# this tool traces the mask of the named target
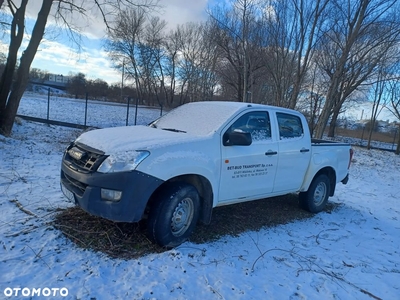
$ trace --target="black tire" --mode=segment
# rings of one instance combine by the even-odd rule
[[[329,197],[330,191],[330,181],[328,175],[322,174],[314,178],[307,192],[301,192],[299,195],[299,203],[301,208],[309,211],[313,213],[317,213],[323,210],[326,206]]]
[[[186,241],[193,231],[198,221],[200,204],[199,195],[197,189],[192,185],[184,183],[174,183],[159,192],[152,207],[151,206],[147,224],[147,230],[150,239],[159,245],[168,248],[176,247]]]

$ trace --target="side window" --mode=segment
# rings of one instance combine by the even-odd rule
[[[279,127],[280,139],[293,138],[302,137],[303,135],[303,129],[302,125],[301,120],[298,116],[293,115],[284,113],[276,113]]]
[[[242,116],[231,125],[227,132],[238,131],[244,132],[248,132],[251,134],[253,142],[266,140],[271,139],[271,135],[270,120],[268,112],[251,112]]]

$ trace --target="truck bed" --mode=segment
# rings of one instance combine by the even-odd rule
[[[327,140],[320,139],[316,139],[312,138],[311,141],[312,146],[349,146],[349,144],[347,143],[343,143]]]

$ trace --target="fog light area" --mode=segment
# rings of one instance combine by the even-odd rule
[[[107,189],[101,189],[101,196],[102,200],[113,201],[115,202],[120,201],[120,200],[122,196],[122,191],[113,190]]]

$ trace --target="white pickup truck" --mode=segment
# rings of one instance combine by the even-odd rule
[[[300,207],[315,213],[324,209],[329,196],[333,196],[337,182],[347,183],[352,153],[350,145],[311,139],[306,119],[302,114],[296,111],[264,105],[244,103],[208,101],[184,104],[146,126],[134,126],[99,129],[84,133],[67,148],[63,157],[61,171],[61,188],[66,197],[91,214],[119,222],[136,222],[147,217],[148,236],[161,246],[174,247],[185,241],[194,229],[198,221],[209,224],[214,207],[299,192]]]

